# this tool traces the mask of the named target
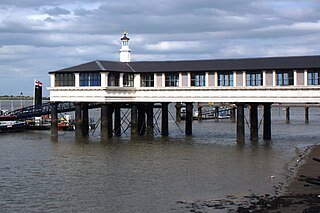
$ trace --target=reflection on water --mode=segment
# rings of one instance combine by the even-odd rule
[[[220,198],[229,194],[268,193],[273,193],[273,185],[285,180],[286,166],[296,155],[295,148],[318,143],[320,123],[320,109],[310,109],[310,124],[304,124],[304,118],[303,109],[292,109],[291,118],[291,124],[285,124],[284,112],[273,108],[272,141],[262,141],[252,143],[248,141],[244,144],[236,144],[235,139],[235,124],[227,120],[216,122],[208,120],[193,123],[193,137],[185,137],[172,120],[170,124],[170,136],[165,138],[159,137],[150,138],[144,137],[133,139],[125,135],[120,138],[113,138],[109,143],[99,143],[99,129],[85,142],[80,143],[75,141],[73,132],[60,133],[58,142],[50,142],[50,131],[33,131],[14,134],[0,134],[0,210],[11,212],[39,212],[43,211],[64,212],[185,212],[185,209],[179,209],[176,202],[180,200],[192,200]],[[96,116],[99,112],[93,109],[90,113]],[[185,122],[180,122],[182,129]],[[249,137],[248,127],[246,132]]]

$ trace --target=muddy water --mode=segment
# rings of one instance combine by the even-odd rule
[[[273,185],[284,181],[287,173],[287,165],[298,154],[299,149],[311,144],[319,143],[320,129],[320,109],[310,109],[310,124],[304,124],[304,109],[292,109],[291,116],[291,124],[285,124],[284,110],[274,107],[272,117],[272,141],[266,141],[260,140],[256,143],[236,144],[235,139],[235,124],[226,119],[216,122],[209,120],[193,123],[193,137],[184,136],[174,122],[170,121],[170,136],[166,138],[158,136],[152,138],[142,137],[134,139],[125,134],[120,138],[113,138],[109,143],[101,143],[99,139],[99,129],[85,142],[74,141],[74,132],[59,132],[59,142],[50,142],[50,131],[33,131],[11,134],[0,134],[0,212],[165,212],[185,212],[187,209],[180,208],[176,201],[188,201],[221,198],[227,195],[242,195],[250,193],[274,193]],[[90,110],[91,117],[98,117],[99,110]],[[184,128],[182,121],[179,127]],[[250,131],[246,128],[247,137]],[[20,105],[20,101],[16,101],[16,105]]]

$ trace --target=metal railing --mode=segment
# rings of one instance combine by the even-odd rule
[[[5,113],[8,115],[12,115],[16,116],[20,119],[30,118],[39,116],[51,114],[51,107],[52,109],[51,103],[45,103],[39,106],[34,106],[34,105],[22,108],[12,111]],[[75,106],[76,104],[72,102],[61,102],[63,103],[58,103],[57,108],[57,112],[59,113],[66,112],[75,111]],[[100,106],[100,104],[94,103],[90,103],[88,106],[89,109],[94,108],[96,108]]]

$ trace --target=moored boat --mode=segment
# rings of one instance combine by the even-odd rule
[[[20,121],[16,116],[6,115],[1,115],[0,118],[0,132],[14,132],[21,131],[25,130],[26,126],[26,125],[25,121]]]

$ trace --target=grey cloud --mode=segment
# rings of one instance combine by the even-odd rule
[[[67,2],[64,0],[49,0],[51,1],[37,0],[1,0],[1,5],[12,6],[13,6],[21,8],[27,8],[49,6],[57,6],[62,5],[68,3],[75,3],[73,4],[80,3],[85,3],[88,1],[84,0],[72,0]],[[87,3],[104,2],[104,0],[103,0],[91,0]]]
[[[46,22],[54,23],[58,21],[52,18],[53,17],[49,17],[45,19],[45,23]]]
[[[85,8],[78,8],[80,9],[75,9],[74,12],[75,15],[80,16],[85,16],[89,14],[92,14],[92,11],[84,9]]]
[[[71,14],[69,13],[71,12],[66,9],[58,7],[55,7],[51,9],[46,9],[45,12],[46,13],[49,15],[55,16],[62,15],[66,15]]]

